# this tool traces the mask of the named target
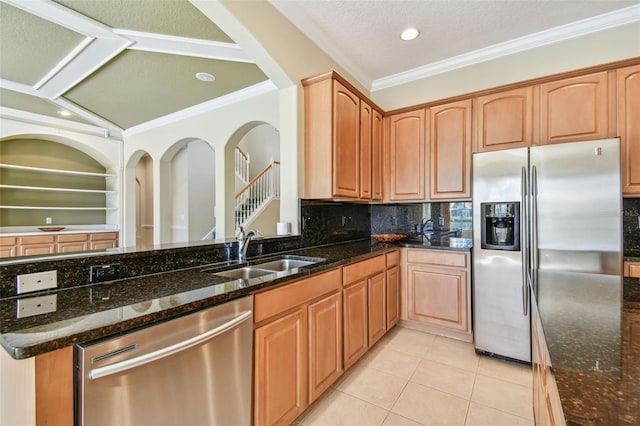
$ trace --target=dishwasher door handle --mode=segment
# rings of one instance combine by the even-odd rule
[[[232,329],[238,326],[252,316],[252,310],[243,312],[229,321],[204,333],[174,344],[146,354],[133,358],[91,370],[88,375],[91,380],[95,380],[107,376],[131,369],[163,358],[187,349],[211,339]]]

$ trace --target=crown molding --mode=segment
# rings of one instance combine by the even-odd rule
[[[488,61],[524,51],[590,34],[608,29],[633,23],[640,21],[640,5],[633,6],[590,18],[518,38],[461,55],[396,74],[374,80],[371,86],[372,92],[404,84],[457,69]]]
[[[60,129],[89,135],[102,137],[114,140],[122,140],[121,135],[112,133],[107,129],[100,127],[44,115],[24,111],[6,107],[0,106],[0,118],[26,123],[48,127],[52,127],[53,131],[59,133]]]
[[[129,137],[147,131],[183,120],[201,114],[213,111],[219,109],[265,94],[276,91],[277,87],[269,80],[267,80],[237,91],[211,100],[167,115],[132,127],[127,129],[122,133],[123,137]]]

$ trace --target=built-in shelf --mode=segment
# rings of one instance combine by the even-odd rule
[[[109,190],[97,190],[83,189],[71,188],[49,187],[23,186],[21,185],[12,185],[0,184],[0,188],[12,189],[27,190],[42,191],[65,192],[95,193],[104,194],[115,194],[119,191]]]
[[[12,164],[0,163],[0,168],[4,168],[8,169],[28,171],[62,174],[84,176],[90,176],[108,178],[116,177],[116,175],[114,174],[101,173],[87,172],[66,170],[46,168],[28,166],[16,165]]]
[[[18,206],[0,205],[0,209],[11,209],[34,210],[65,210],[72,211],[70,210],[79,211],[113,211],[117,210],[117,207],[77,207],[65,206],[61,207],[41,206]]]

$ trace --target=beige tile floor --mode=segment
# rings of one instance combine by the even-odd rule
[[[504,426],[534,425],[532,403],[532,377],[530,367],[477,355],[472,344],[398,326],[392,330],[297,420],[297,425],[304,426],[320,425],[331,426],[417,425]]]

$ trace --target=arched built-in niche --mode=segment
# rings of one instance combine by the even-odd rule
[[[77,226],[100,225],[112,225],[116,227],[119,223],[118,200],[118,177],[113,166],[118,160],[109,159],[99,150],[87,149],[87,145],[75,140],[53,135],[48,136],[36,134],[7,137],[0,140],[0,224],[2,228],[10,227],[32,227],[50,225]],[[99,157],[95,158],[86,151]]]
[[[136,166],[135,179],[136,184],[135,199],[135,220],[136,218],[135,233],[136,247],[139,249],[150,249],[153,245],[153,161],[150,155],[145,152],[140,158]]]

